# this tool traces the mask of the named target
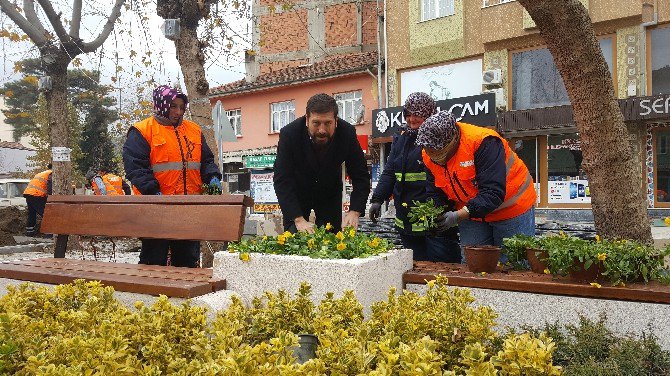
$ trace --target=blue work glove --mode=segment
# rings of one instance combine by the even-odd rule
[[[218,189],[222,191],[222,184],[219,178],[215,177],[213,177],[210,181],[210,183],[208,184],[218,187]]]
[[[457,211],[446,211],[437,216],[435,220],[435,230],[438,234],[446,231],[450,228],[458,225],[459,219]]]

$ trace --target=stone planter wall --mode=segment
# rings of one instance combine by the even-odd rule
[[[474,305],[489,306],[499,314],[497,321],[499,331],[506,327],[519,328],[524,325],[539,327],[544,326],[545,322],[565,324],[578,324],[580,314],[594,320],[598,320],[600,314],[605,313],[607,317],[607,326],[616,333],[623,334],[631,333],[639,337],[642,332],[651,330],[658,338],[659,344],[666,350],[670,349],[670,304],[623,301],[604,299],[540,294],[521,292],[474,288],[469,288],[475,300]],[[419,284],[407,284],[407,290],[424,293],[427,285]]]
[[[385,299],[390,287],[396,287],[399,292],[403,286],[402,277],[404,272],[412,268],[412,251],[407,249],[397,249],[380,255],[362,259],[338,260],[313,259],[305,256],[292,256],[251,253],[249,261],[245,262],[239,259],[239,253],[219,252],[215,254],[213,267],[214,277],[226,279],[226,289],[239,294],[249,302],[255,297],[260,296],[266,291],[284,290],[292,294],[296,293],[302,281],[310,283],[312,287],[312,300],[317,304],[327,292],[333,292],[337,298],[346,290],[353,290],[355,294],[367,313],[372,303]]]

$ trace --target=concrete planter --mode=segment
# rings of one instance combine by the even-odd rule
[[[292,294],[296,293],[302,281],[310,283],[312,287],[312,300],[317,304],[327,292],[333,292],[337,298],[346,290],[352,290],[367,312],[372,303],[385,299],[390,287],[396,287],[398,291],[402,291],[402,274],[413,267],[412,251],[407,249],[397,249],[380,255],[362,259],[340,260],[313,259],[305,256],[292,256],[251,253],[248,263],[239,259],[239,253],[219,252],[215,254],[213,267],[214,277],[225,278],[227,289],[239,294],[250,302],[253,297],[260,296],[266,291],[284,290]]]

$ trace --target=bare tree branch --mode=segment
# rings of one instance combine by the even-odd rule
[[[13,4],[12,4],[7,0],[0,0],[0,8],[22,31],[27,34],[30,38],[38,47],[43,45],[47,43],[46,36],[40,33],[40,31],[18,12]]]
[[[64,28],[59,14],[56,13],[50,1],[51,0],[37,0],[41,6],[52,26],[55,32],[58,37],[63,43],[68,42],[72,39],[70,37],[67,33]]]
[[[79,39],[79,34],[81,22],[82,4],[82,0],[74,0],[73,3],[72,15],[70,31],[69,35],[75,39]]]
[[[43,35],[46,36],[46,31],[43,26],[36,14],[34,0],[24,0],[24,7],[23,7],[26,19]]]
[[[126,0],[116,0],[116,1],[112,10],[103,29],[97,38],[91,42],[81,44],[81,51],[85,53],[92,52],[102,45],[109,35],[113,29],[114,24],[119,17],[121,13],[120,9],[123,4]]]

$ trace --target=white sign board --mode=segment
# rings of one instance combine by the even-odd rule
[[[275,173],[271,171],[263,172],[256,172],[252,171],[250,178],[250,193],[255,203],[277,203],[278,201],[274,188],[273,179]]]
[[[591,203],[591,200],[589,184],[587,180],[573,180],[569,181],[548,181],[548,203],[555,203],[568,204],[577,203],[581,204],[586,203]]]
[[[71,149],[66,147],[52,147],[52,160],[55,162],[68,162],[70,161],[70,157]]]
[[[482,59],[467,61],[444,65],[430,67],[411,71],[401,72],[401,104],[403,104],[408,96],[414,92],[424,92],[429,94],[436,100],[440,100],[464,97],[481,94],[482,88],[481,82],[482,70]]]

